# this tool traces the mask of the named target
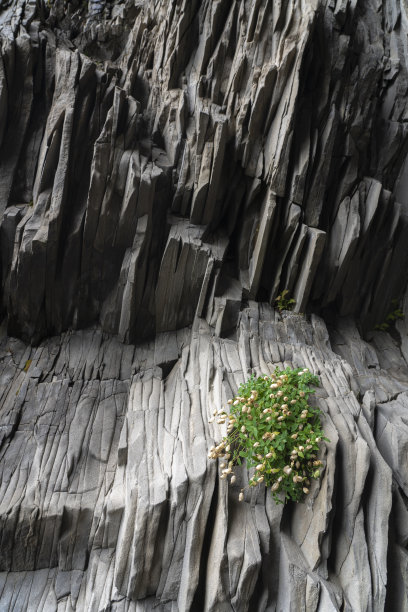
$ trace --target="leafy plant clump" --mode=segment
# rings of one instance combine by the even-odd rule
[[[217,418],[217,424],[227,423],[227,436],[216,446],[211,448],[208,456],[212,459],[222,458],[220,466],[222,480],[230,476],[232,484],[237,480],[232,468],[245,460],[247,467],[254,470],[248,485],[253,487],[262,483],[271,489],[275,502],[285,504],[286,500],[301,501],[307,493],[312,479],[320,479],[322,461],[316,458],[322,441],[329,441],[324,435],[320,422],[320,409],[308,405],[308,396],[315,391],[310,387],[319,385],[319,379],[307,369],[286,369],[282,371],[277,368],[272,376],[252,377],[245,383],[240,386],[237,396],[229,400],[230,414],[222,410],[214,412],[211,423]],[[238,498],[241,502],[244,498],[244,493],[242,488]]]
[[[377,324],[374,329],[381,331],[387,331],[394,322],[400,319],[404,319],[404,314],[399,307],[399,303],[398,299],[393,299],[391,302],[391,306],[393,309],[387,316],[385,321],[380,324]]]
[[[293,298],[289,298],[289,291],[285,288],[281,293],[275,300],[276,308],[281,312],[284,310],[292,310],[296,303],[296,302]]]

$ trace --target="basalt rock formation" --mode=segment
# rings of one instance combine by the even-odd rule
[[[0,372],[0,611],[261,612],[408,610],[408,86],[408,7],[400,0],[88,0],[3,0],[0,4],[0,256],[1,299]],[[316,396],[328,442],[322,452],[324,474],[301,504],[276,505],[263,486],[248,490],[241,504],[237,493],[249,482],[246,467],[240,467],[234,486],[219,478],[218,466],[207,458],[208,448],[225,433],[220,425],[207,422],[215,408],[221,408],[250,374],[272,373],[276,366],[308,367],[322,380]],[[285,288],[296,301],[293,312],[276,310],[276,298]],[[388,321],[398,304],[406,317]]]

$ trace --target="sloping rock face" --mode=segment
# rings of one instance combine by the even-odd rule
[[[243,0],[72,1],[12,0],[0,3],[0,271],[1,275],[0,448],[0,610],[176,612],[354,611],[408,610],[408,324],[402,319],[386,331],[373,331],[399,303],[408,318],[407,16],[405,3],[394,0],[281,1]],[[316,398],[329,442],[324,449],[325,472],[302,504],[278,506],[261,486],[238,502],[238,491],[247,484],[248,474],[242,467],[235,485],[228,487],[207,455],[208,448],[225,433],[208,420],[251,374],[269,374],[278,366],[307,367],[322,380]],[[275,299],[286,288],[296,301],[294,313],[273,311]]]

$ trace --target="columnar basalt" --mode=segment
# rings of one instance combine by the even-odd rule
[[[2,323],[0,377],[0,610],[258,611],[407,610],[408,485],[407,481],[408,339],[406,319],[393,323],[387,332],[372,330],[387,319],[394,299],[408,316],[408,175],[406,5],[395,0],[303,0],[299,2],[259,0],[129,0],[117,1],[12,0],[0,3],[0,258]],[[277,506],[263,486],[237,497],[249,479],[244,467],[229,488],[207,457],[208,449],[224,432],[208,420],[215,408],[223,408],[249,374],[269,374],[277,367],[307,367],[323,381],[317,397],[328,439],[323,477],[301,505]],[[274,311],[275,299],[284,288],[295,301],[294,313]]]

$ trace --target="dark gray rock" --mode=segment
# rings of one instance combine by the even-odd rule
[[[10,0],[0,3],[0,260],[1,280],[0,405],[0,610],[181,611],[374,611],[407,609],[407,512],[408,310],[407,13],[403,3],[307,0],[303,4],[261,0],[81,1]],[[237,470],[237,484],[228,488],[207,456],[208,448],[225,433],[208,419],[252,373],[262,374],[287,365],[307,367],[320,376],[321,387],[316,395],[329,441],[323,452],[325,469],[303,504],[281,508],[261,486],[238,503],[238,495],[249,479],[245,466]],[[293,313],[273,311],[276,298],[285,288],[296,302]],[[396,322],[388,317],[399,305],[405,315]]]

